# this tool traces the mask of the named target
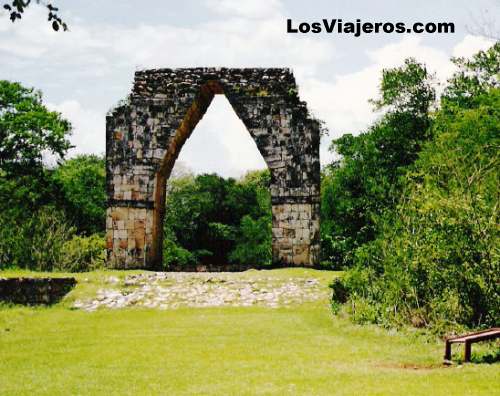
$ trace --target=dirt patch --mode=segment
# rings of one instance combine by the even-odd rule
[[[389,369],[399,369],[408,370],[421,371],[432,370],[443,369],[451,367],[442,363],[411,363],[407,362],[399,363],[387,363],[377,363],[373,365],[378,368]]]

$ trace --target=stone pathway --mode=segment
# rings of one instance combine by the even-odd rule
[[[100,289],[93,299],[76,301],[73,307],[89,311],[93,311],[99,308],[110,308],[115,309],[133,306],[164,309],[172,309],[184,307],[259,306],[265,306],[274,308],[323,299],[328,299],[328,289],[315,278],[279,278],[275,277],[247,278],[239,276],[235,273],[177,273],[160,272],[126,276],[124,282],[113,276],[107,279],[108,288]]]

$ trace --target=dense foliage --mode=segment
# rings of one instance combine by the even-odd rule
[[[481,52],[471,60],[456,59],[459,70],[450,81],[442,99],[441,108],[434,114],[432,125],[428,131],[430,140],[423,145],[414,164],[408,167],[398,184],[403,187],[393,210],[386,210],[374,219],[376,237],[351,252],[354,268],[348,271],[344,280],[333,286],[339,301],[349,299],[348,306],[355,320],[375,322],[390,325],[405,323],[430,327],[439,332],[462,326],[496,325],[500,314],[499,192],[498,188],[500,177],[500,92],[498,88],[498,77],[500,49],[498,44],[487,52]]]
[[[53,173],[53,179],[60,189],[66,213],[71,222],[75,225],[80,233],[90,234],[105,231],[105,224],[106,195],[105,186],[105,161],[103,157],[94,155],[81,155],[66,161],[56,168]]]
[[[71,125],[61,117],[59,113],[50,111],[43,105],[40,92],[24,87],[18,83],[0,80],[0,169],[11,172],[24,171],[32,167],[40,167],[44,153],[48,152],[53,155],[63,157],[70,146],[67,136]]]
[[[103,245],[102,236],[91,235],[87,237],[82,235],[103,231],[105,201],[104,196],[104,160],[93,156],[82,156],[65,162],[61,162],[70,146],[68,139],[71,126],[59,113],[50,111],[43,105],[41,93],[12,82],[0,81],[0,268],[15,267],[42,270],[85,270],[98,263],[98,254],[102,259]],[[45,158],[59,162],[55,169],[47,167],[44,163]],[[71,242],[80,237],[78,245]],[[100,254],[96,253],[96,246],[100,246]]]
[[[354,252],[356,248],[374,239],[376,235],[376,218],[397,204],[402,188],[400,180],[407,167],[414,162],[423,143],[429,139],[429,127],[431,123],[429,112],[435,98],[432,78],[425,66],[409,58],[402,67],[383,71],[381,97],[373,102],[376,108],[388,110],[384,116],[365,132],[357,136],[345,135],[332,142],[331,150],[340,155],[341,159],[333,163],[325,169],[322,180],[322,221],[321,228],[323,261],[339,268],[352,265]]]
[[[165,264],[221,264],[234,263],[259,266],[264,266],[270,262],[271,250],[271,232],[270,201],[268,189],[269,177],[267,172],[252,172],[238,182],[231,178],[227,179],[214,175],[188,176],[171,181],[167,198],[164,232],[164,252]]]

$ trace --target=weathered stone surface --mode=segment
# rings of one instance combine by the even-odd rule
[[[88,299],[75,301],[74,307],[88,311],[92,311],[103,308],[117,309],[131,307],[166,309],[174,309],[182,307],[197,307],[195,308],[230,306],[246,307],[251,306],[263,306],[272,308],[287,307],[313,301],[328,301],[330,294],[329,288],[319,282],[318,279],[301,277],[289,278],[266,276],[247,277],[232,273],[208,273],[159,272],[128,275],[123,282],[114,277],[108,277],[108,286],[104,289],[99,289],[95,295]]]
[[[35,305],[42,304],[54,304],[64,297],[76,284],[75,278],[0,278],[0,301],[17,304]]]
[[[293,265],[310,266],[318,264],[319,232],[320,172],[319,154],[320,124],[308,114],[306,103],[299,100],[294,76],[289,69],[266,68],[230,69],[226,68],[148,69],[136,72],[132,93],[126,102],[111,111],[106,120],[107,191],[108,195],[107,230],[108,266],[116,268],[157,268],[161,266],[162,223],[164,215],[166,182],[183,145],[205,112],[215,94],[224,94],[256,143],[271,172],[271,193],[273,209],[273,265]]]

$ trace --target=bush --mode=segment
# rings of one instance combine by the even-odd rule
[[[95,234],[88,237],[84,237],[75,235],[75,228],[68,224],[63,212],[50,206],[44,206],[25,218],[15,217],[10,217],[5,213],[0,216],[0,269],[15,267],[39,271],[61,271],[76,272],[87,271],[103,267],[105,262],[105,240],[101,235]]]
[[[197,263],[197,258],[195,254],[189,251],[178,245],[174,240],[173,236],[168,236],[166,235],[164,239],[163,248],[163,260],[166,268],[168,268],[168,265],[173,263],[178,264],[182,266],[189,266],[193,265]]]
[[[105,247],[106,249],[105,239],[102,235],[94,234],[87,237],[74,235],[71,239],[66,241],[62,247],[60,259],[56,267],[59,271],[76,272],[84,272],[104,268],[106,257]]]
[[[74,235],[75,229],[68,224],[63,213],[50,206],[43,206],[32,214],[25,217],[10,217],[8,212],[0,216],[0,268],[15,267],[41,271],[52,271],[60,261],[64,243]]]

